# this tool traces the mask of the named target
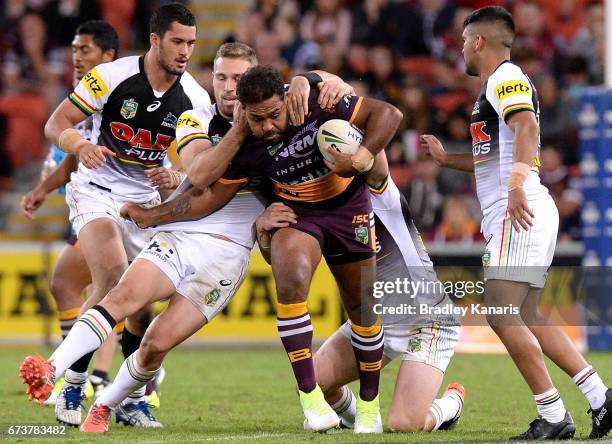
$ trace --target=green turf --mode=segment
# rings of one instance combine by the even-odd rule
[[[251,442],[274,443],[314,442],[343,443],[412,442],[483,442],[502,441],[507,437],[523,431],[536,414],[531,395],[507,356],[456,354],[448,370],[444,384],[454,380],[462,382],[469,393],[461,422],[454,430],[429,434],[389,434],[363,437],[342,431],[319,435],[302,431],[302,413],[296,396],[290,367],[280,349],[177,349],[166,360],[167,378],[163,385],[162,406],[155,414],[165,426],[162,430],[143,430],[114,425],[106,436],[83,435],[72,428],[68,438],[10,439],[10,442],[136,442],[140,443],[191,442]],[[55,424],[52,408],[28,402],[17,374],[18,365],[25,355],[36,351],[47,356],[48,350],[29,348],[0,348],[0,424],[44,423]],[[577,437],[586,437],[590,430],[590,416],[586,415],[587,403],[571,381],[554,366],[549,365],[553,378],[577,424]],[[381,398],[384,422],[387,416],[398,362],[383,371],[381,386]],[[612,353],[588,354],[589,361],[595,366],[606,381],[612,381]]]

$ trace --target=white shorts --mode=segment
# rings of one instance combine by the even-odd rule
[[[482,232],[486,242],[485,252],[482,258],[485,279],[497,279],[529,283],[531,287],[540,288],[544,287],[549,268],[552,262],[555,248],[559,223],[559,214],[553,199],[549,194],[529,201],[529,206],[534,213],[533,226],[527,231],[521,229],[518,233],[514,228],[509,218],[506,218],[506,205],[494,209],[485,216],[482,222]]]
[[[412,361],[424,363],[434,367],[444,373],[454,353],[455,347],[459,339],[460,331],[460,326],[432,321],[421,326],[396,324],[384,325],[385,340],[383,354],[392,360],[401,355],[403,361]],[[351,324],[349,320],[340,327],[340,332],[346,337],[350,339],[351,335]]]
[[[141,251],[137,258],[148,260],[157,266],[173,283],[177,292],[193,303],[198,310],[202,312],[209,322],[221,311],[225,308],[241,285],[248,273],[251,250],[232,242],[216,238],[208,234],[200,233],[168,232],[158,232],[151,240],[147,247]]]
[[[69,218],[77,238],[82,228],[90,221],[101,218],[108,218],[113,220],[119,227],[121,231],[125,250],[129,261],[133,260],[147,243],[154,233],[141,229],[133,222],[120,217],[120,209],[127,201],[117,200],[109,193],[91,184],[73,181],[66,185],[66,200],[70,210]],[[147,206],[154,206],[159,204],[162,200],[158,197],[142,205]]]

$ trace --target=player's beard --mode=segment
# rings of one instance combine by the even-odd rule
[[[158,64],[163,70],[172,75],[179,76],[183,74],[186,68],[182,69],[172,67],[171,63],[166,62],[164,56],[164,49],[162,44],[160,43],[158,54]]]
[[[465,70],[468,75],[471,76],[478,77],[479,75],[479,73],[474,64],[471,64],[466,61],[466,66]]]

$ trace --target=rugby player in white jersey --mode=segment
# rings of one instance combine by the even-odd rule
[[[175,3],[159,7],[151,17],[150,50],[142,57],[126,57],[98,66],[86,74],[69,98],[60,104],[47,123],[44,133],[61,149],[78,157],[80,163],[67,188],[70,217],[92,276],[93,289],[82,309],[81,314],[100,301],[117,283],[131,260],[148,242],[150,235],[119,216],[120,207],[127,201],[149,206],[159,202],[159,193],[144,170],[161,167],[167,150],[174,138],[178,116],[186,110],[210,105],[208,93],[184,70],[193,52],[196,35],[195,16],[183,5]],[[27,356],[19,370],[31,398],[44,402],[58,377],[71,365],[65,376],[65,390],[75,391],[81,399],[91,353],[80,355],[79,361],[71,360],[73,344],[67,339],[47,361],[37,356]],[[122,341],[123,356],[130,356],[138,347],[150,318],[150,311],[145,308],[127,319]],[[128,424],[134,416],[155,423],[144,399],[143,390],[133,394],[125,405],[122,420]],[[57,419],[71,425],[79,425],[81,418],[81,405],[75,394],[75,402],[66,408],[56,403]],[[93,127],[91,141],[85,139],[72,127],[93,114]],[[106,337],[102,318],[89,316],[89,324],[102,336]]]
[[[588,401],[592,412],[591,439],[606,436],[612,426],[612,392],[579,352],[565,333],[558,326],[550,325],[538,311],[538,303],[554,253],[559,222],[558,211],[552,198],[539,180],[539,106],[536,92],[531,82],[518,66],[509,61],[515,31],[511,13],[500,7],[484,7],[473,12],[464,22],[463,51],[468,75],[479,76],[483,86],[472,112],[471,129],[473,153],[447,154],[437,139],[430,135],[422,136],[423,142],[439,165],[475,173],[478,197],[484,215],[482,230],[487,243],[483,261],[486,282],[484,296],[486,305],[499,308],[520,307],[518,314],[506,309],[506,314],[491,314],[486,317],[488,322],[504,344],[534,396],[538,415],[525,432],[512,439],[525,440],[564,439],[574,437],[575,425],[548,373],[543,357],[547,356],[571,377]]]

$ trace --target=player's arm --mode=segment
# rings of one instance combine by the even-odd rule
[[[258,244],[263,257],[271,265],[270,251],[271,253],[271,238],[274,231],[279,228],[289,227],[291,223],[297,223],[297,217],[292,209],[288,206],[280,202],[276,202],[267,207],[256,219],[256,231]]]
[[[206,188],[218,180],[226,170],[242,144],[246,139],[250,133],[246,117],[241,104],[237,100],[234,107],[233,122],[233,126],[226,134],[217,145],[213,146],[210,140],[194,140],[189,143],[189,153],[184,153],[185,149],[181,149],[181,142],[179,142],[180,155],[182,164],[187,166],[186,171],[188,178],[193,185],[200,188]]]
[[[439,140],[435,136],[426,134],[421,136],[421,144],[422,148],[427,150],[434,160],[439,166],[473,173],[474,171],[473,153],[447,153]]]
[[[514,133],[513,146],[513,164],[508,185],[508,214],[515,229],[519,231],[521,227],[527,231],[532,224],[532,219],[534,215],[528,205],[527,196],[522,186],[527,178],[537,154],[537,150],[539,143],[539,126],[535,114],[531,111],[526,110],[517,112],[508,117],[507,124]]]
[[[78,165],[78,161],[74,155],[67,155],[62,160],[58,166],[41,181],[39,185],[29,192],[22,198],[21,205],[23,214],[27,217],[32,219],[36,210],[45,202],[46,195],[69,182],[71,173],[77,169]]]
[[[308,111],[308,101],[311,88],[319,88],[319,94],[317,100],[322,109],[331,110],[340,100],[344,95],[354,95],[355,93],[352,86],[343,81],[339,76],[319,70],[315,70],[303,74],[299,74],[293,77],[288,90],[285,96],[285,100],[287,107],[291,125],[297,126],[303,124]]]
[[[131,219],[141,228],[181,221],[199,219],[217,210],[230,201],[243,185],[238,183],[232,184],[224,184],[217,182],[210,187],[204,190],[197,188],[192,188],[176,197],[175,199],[165,202],[158,206],[150,208],[143,208],[133,203],[128,203],[121,208],[120,213],[123,218]]]
[[[327,152],[335,158],[335,163],[325,162],[330,170],[343,177],[350,177],[356,174],[368,172],[371,167],[373,158],[388,145],[397,131],[403,115],[396,107],[386,102],[370,98],[362,97],[352,98],[357,100],[350,117],[349,122],[364,130],[364,138],[357,152],[352,155],[340,153],[330,148]],[[346,96],[343,100],[349,100]]]

